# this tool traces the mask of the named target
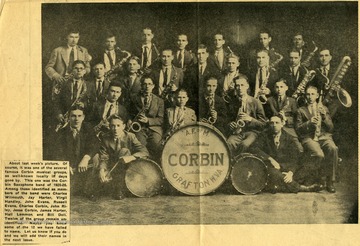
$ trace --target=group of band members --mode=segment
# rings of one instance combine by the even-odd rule
[[[271,47],[271,34],[267,31],[259,32],[259,49],[249,52],[248,74],[239,73],[242,60],[225,45],[225,36],[220,33],[215,33],[213,52],[204,45],[199,43],[196,53],[187,50],[188,36],[180,33],[177,37],[177,49],[159,49],[153,42],[154,34],[149,27],[142,31],[143,39],[137,50],[131,53],[117,47],[115,35],[111,34],[104,37],[104,50],[91,56],[86,48],[79,45],[80,31],[70,31],[67,36],[67,44],[53,50],[45,71],[53,83],[52,98],[58,148],[56,159],[70,161],[73,187],[72,192],[84,192],[93,199],[98,195],[95,191],[99,184],[112,184],[114,197],[119,200],[125,197],[124,174],[128,163],[137,158],[150,158],[159,163],[163,144],[181,126],[194,124],[199,121],[211,124],[223,133],[233,156],[246,152],[252,153],[262,158],[268,167],[270,178],[267,189],[272,192],[319,191],[323,188],[334,194],[335,169],[338,161],[338,149],[332,138],[333,124],[328,108],[318,99],[325,94],[324,79],[331,78],[334,69],[330,62],[332,58],[331,51],[325,47],[314,53],[306,46],[301,33],[295,33],[292,46],[287,54],[281,55]],[[300,106],[292,96],[313,64],[319,64],[316,74],[303,91],[304,101]],[[111,170],[117,162],[118,168]]]

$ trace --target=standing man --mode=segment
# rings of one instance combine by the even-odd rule
[[[287,83],[288,87],[287,95],[291,97],[296,90],[299,84],[303,79],[307,72],[307,69],[300,63],[301,59],[300,54],[298,50],[291,50],[289,53],[289,61],[280,71],[280,77],[284,79]]]
[[[332,58],[331,51],[327,48],[323,48],[319,50],[318,62],[318,66],[316,70],[316,75],[314,79],[311,83],[312,84],[316,86],[319,90],[323,90],[325,96],[326,92],[327,94],[326,86],[329,86],[331,78],[333,77],[336,68],[333,68],[332,63],[331,65]]]
[[[174,65],[179,68],[182,68],[184,72],[191,64],[195,64],[196,62],[196,58],[192,52],[190,51],[192,50],[186,50],[186,46],[188,45],[188,38],[186,34],[179,34],[177,37],[177,49],[174,54],[175,56],[173,62]]]
[[[90,171],[90,166],[99,166],[98,156],[96,154],[99,148],[99,142],[92,127],[86,123],[83,122],[85,118],[83,104],[79,103],[71,107],[69,115],[69,124],[57,133],[58,147],[56,153],[56,160],[69,161],[70,165],[70,170],[71,176],[70,180],[71,184],[71,194],[87,193]]]
[[[305,151],[310,157],[308,162],[304,162],[301,172],[298,173],[299,177],[309,184],[318,183],[320,178],[326,178],[326,188],[328,192],[333,193],[336,191],[333,183],[335,180],[335,168],[337,167],[338,155],[338,149],[333,140],[332,134],[334,126],[327,107],[317,102],[320,96],[316,87],[309,85],[305,91],[306,93],[307,105],[300,108],[297,111],[295,127]]]
[[[159,57],[160,59],[160,54],[158,50],[158,49],[153,42],[154,35],[152,29],[151,29],[147,27],[142,30],[142,42],[141,49],[137,52],[134,53],[139,55],[136,55],[141,58],[141,68],[146,69],[144,68],[149,68]]]
[[[125,198],[125,192],[127,189],[125,183],[125,173],[127,168],[127,164],[137,158],[146,158],[149,154],[145,146],[142,145],[133,133],[125,131],[126,122],[121,117],[115,114],[109,118],[110,132],[104,135],[100,148],[99,154],[100,158],[100,169],[99,173],[100,181],[103,183],[111,182],[112,191],[114,199],[121,200]]]
[[[230,54],[224,50],[225,40],[224,34],[218,33],[213,36],[213,40],[215,48],[213,52],[213,53],[210,54],[209,58],[209,62],[215,65],[218,70],[218,73],[222,73],[225,70],[226,66],[226,57]]]
[[[299,51],[301,59],[301,64],[307,68],[312,67],[314,66],[313,57],[315,56],[317,49],[317,48],[314,42],[314,49],[310,50],[310,49],[305,42],[303,34],[300,32],[298,32],[294,34],[293,39],[293,46],[292,48],[298,51]]]
[[[147,147],[150,152],[152,158],[158,161],[161,155],[161,142],[163,134],[164,108],[164,101],[153,93],[155,85],[151,77],[144,75],[141,80],[141,93],[132,96],[131,99],[132,106],[129,108],[129,112],[132,117],[132,123],[137,122],[135,123],[140,124],[140,128],[135,133],[136,136],[143,145]]]
[[[240,77],[235,80],[235,87],[236,97],[234,97],[232,102],[230,102],[229,107],[229,119],[232,120],[229,125],[231,133],[229,138],[227,140],[230,150],[234,156],[247,150],[250,146],[256,139],[260,131],[262,131],[266,124],[266,119],[265,115],[264,110],[260,102],[256,99],[248,95],[249,84],[247,78]],[[238,124],[238,121],[242,121],[242,123]]]
[[[52,52],[48,63],[45,68],[45,72],[49,78],[57,83],[62,83],[66,81],[65,77],[71,74],[73,66],[74,61],[79,60],[83,61],[85,65],[85,72],[86,74],[90,73],[90,63],[91,57],[89,54],[87,49],[83,47],[78,45],[78,43],[80,38],[80,34],[78,30],[70,30],[67,34],[67,42],[66,46],[62,46],[55,48]]]

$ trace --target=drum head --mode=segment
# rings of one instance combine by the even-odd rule
[[[259,158],[252,155],[247,154],[245,155],[241,155],[235,158],[235,162],[232,168],[231,175],[231,180],[233,185],[236,190],[243,194],[255,194],[260,192],[266,187],[268,177],[267,168],[263,161]]]
[[[154,162],[150,160],[139,159],[130,163],[125,176],[125,181],[126,185],[130,192],[136,196],[141,197],[150,197],[159,194],[162,187],[163,175],[161,170],[159,166]]]
[[[230,153],[224,136],[214,127],[205,123],[198,123],[195,125],[190,125],[182,127],[169,138],[164,147],[162,155],[162,166],[164,174],[167,179],[172,186],[179,191],[185,194],[192,195],[204,195],[216,190],[225,180],[229,172]]]

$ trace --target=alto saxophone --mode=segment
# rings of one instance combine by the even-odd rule
[[[311,60],[314,56],[316,52],[318,49],[318,48],[313,40],[312,42],[314,46],[314,50],[311,52],[309,54],[301,63],[301,65],[306,66],[304,67],[309,67],[310,65]]]
[[[138,121],[138,117],[141,115],[145,115],[147,110],[149,110],[150,106],[150,105],[147,101],[143,106],[141,110],[138,113],[133,119],[133,121],[129,127],[129,131],[136,133],[141,131],[142,127],[141,123]]]
[[[309,72],[308,70],[303,79],[299,84],[296,90],[293,94],[292,96],[294,99],[298,99],[299,97],[300,96],[305,94],[305,88],[308,83],[308,82],[312,81],[316,74],[316,71],[314,70],[310,70]]]
[[[207,100],[208,105],[209,109],[208,115],[210,115],[208,118],[203,118],[202,117],[201,122],[207,123],[212,125],[216,122],[217,118],[211,116],[211,112],[211,111],[215,111],[215,102],[214,98]]]
[[[329,84],[325,85],[325,90],[329,90],[328,91],[324,98],[324,104],[329,105],[332,101],[335,96],[336,95],[341,104],[345,107],[351,107],[352,103],[352,101],[351,97],[347,91],[345,89],[341,88],[340,84],[349,67],[351,64],[351,59],[349,56],[345,56],[340,63],[336,71]]]
[[[241,114],[244,113],[243,106],[242,104],[239,110],[238,114],[235,120],[236,121],[233,121],[229,124],[234,123],[236,124],[236,128],[232,130],[232,134],[235,135],[240,134],[242,132],[242,128],[245,127],[246,124],[245,121],[240,119],[241,118]]]
[[[271,50],[274,51],[274,54],[279,58],[277,59],[269,65],[270,68],[274,68],[278,66],[278,64],[282,61],[284,57],[279,53],[275,52],[275,50],[273,47]]]

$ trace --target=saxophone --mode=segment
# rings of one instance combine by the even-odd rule
[[[270,75],[270,73],[269,71],[267,77],[263,81],[259,89],[255,89],[255,93],[254,98],[258,99],[261,103],[262,104],[266,104],[267,101],[267,97],[265,93],[264,92],[265,89],[267,89],[268,80]]]
[[[177,78],[177,72],[174,66],[172,64],[172,68],[175,72],[174,76],[172,77],[170,81],[165,87],[161,94],[161,96],[160,96],[164,101],[167,100],[171,101],[171,99],[169,97],[172,91],[172,87],[175,83],[175,81]]]
[[[130,58],[131,54],[131,53],[125,50],[122,50],[118,47],[117,46],[115,50],[117,50],[118,51],[126,54],[127,55],[123,58],[117,63],[109,70],[105,73],[105,77],[109,77],[114,74],[116,70],[122,67],[125,62],[127,62],[128,58]]]
[[[292,96],[294,99],[298,99],[301,96],[305,94],[305,88],[308,83],[308,82],[312,81],[316,74],[316,71],[314,70],[310,70],[309,72],[308,70],[303,79],[299,84],[296,90],[293,94]]]
[[[274,68],[278,66],[279,63],[283,60],[283,56],[279,53],[275,52],[275,49],[273,48],[271,49],[278,58],[279,59],[277,59],[269,65],[270,68]]]
[[[329,105],[332,101],[335,96],[336,95],[341,104],[345,107],[351,107],[352,103],[352,101],[351,97],[347,91],[345,89],[341,88],[340,84],[349,67],[351,64],[351,59],[349,56],[345,56],[340,63],[335,73],[330,82],[326,85],[325,86],[325,90],[329,90],[328,91],[324,98],[324,104]]]
[[[316,52],[318,49],[318,48],[313,40],[312,42],[314,46],[314,50],[311,52],[309,54],[301,63],[301,65],[306,66],[304,67],[309,67],[310,65],[311,60],[314,56]]]
[[[138,120],[137,122],[139,116],[141,115],[145,115],[147,110],[149,110],[150,106],[150,105],[147,101],[143,106],[142,108],[138,113],[133,119],[133,121],[129,127],[129,131],[133,132],[134,133],[140,132],[142,128],[141,124]]]
[[[175,132],[176,131],[180,128],[184,121],[184,116],[180,117],[171,125],[171,126],[164,136],[161,142],[162,145],[164,146],[167,141]]]
[[[321,114],[324,114],[324,108],[322,103],[323,95],[323,91],[321,90],[318,103],[317,102],[316,112],[314,114],[318,119],[319,120],[317,124],[316,125],[316,129],[315,131],[313,140],[316,141],[318,141],[321,133],[321,127],[322,119]]]
[[[201,122],[207,123],[212,125],[216,122],[217,118],[211,116],[211,110],[212,111],[214,110],[215,112],[215,102],[214,98],[210,98],[212,99],[207,100],[209,110],[208,115],[210,115],[208,118],[203,118],[202,117]]]

